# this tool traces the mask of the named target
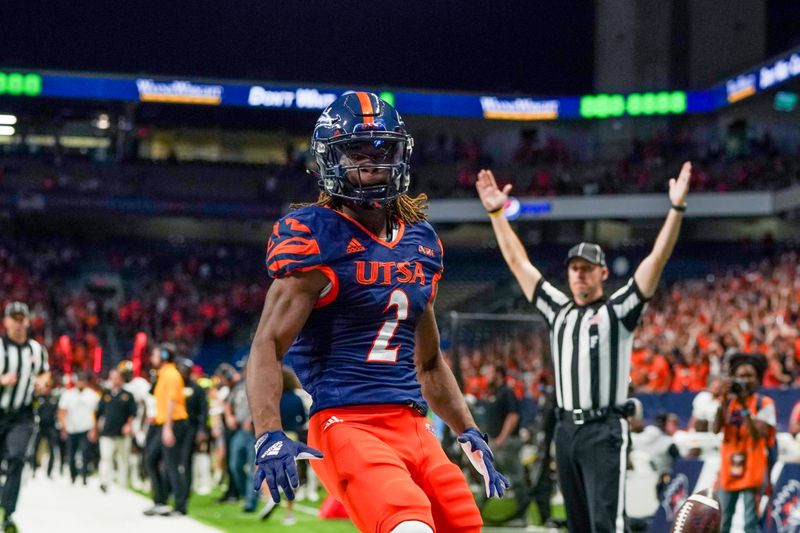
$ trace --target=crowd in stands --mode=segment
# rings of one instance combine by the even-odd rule
[[[95,349],[99,346],[111,357],[110,364],[129,353],[137,332],[195,349],[208,340],[233,341],[247,335],[263,304],[267,279],[262,267],[263,259],[258,250],[242,246],[215,245],[175,246],[168,243],[103,243],[101,247],[83,246],[57,239],[0,242],[0,301],[18,300],[28,302],[32,313],[32,336],[50,348],[52,365],[57,373],[93,369]]]
[[[740,119],[721,131],[711,128],[693,130],[686,126],[678,126],[639,136],[629,143],[601,144],[584,134],[585,140],[567,142],[568,133],[532,128],[505,135],[435,134],[418,136],[413,159],[413,189],[435,197],[474,197],[476,176],[480,168],[493,167],[500,183],[514,183],[515,194],[541,196],[660,192],[681,161],[694,161],[693,190],[712,192],[777,189],[798,183],[800,179],[800,164],[797,159],[797,147],[775,139],[767,127],[755,128]],[[304,200],[316,195],[316,182],[305,171],[313,165],[307,152],[291,146],[285,150],[286,162],[261,165],[244,162],[240,163],[184,160],[173,157],[155,161],[136,157],[117,161],[110,152],[106,155],[108,162],[88,164],[92,155],[60,151],[56,154],[26,154],[21,144],[12,156],[0,164],[0,189],[21,189],[45,192],[142,196],[150,198],[183,198],[215,200],[257,201],[265,205],[278,206],[300,199]],[[180,187],[169,186],[177,182],[183,183]]]
[[[661,131],[645,139],[639,139],[610,155],[598,149],[590,156],[578,154],[581,150],[568,147],[566,141],[556,136],[542,135],[536,130],[523,131],[510,159],[493,158],[480,140],[465,142],[455,139],[450,142],[440,139],[436,146],[445,148],[443,152],[450,155],[456,167],[452,186],[433,189],[448,196],[474,196],[478,170],[493,166],[499,182],[513,184],[516,196],[553,196],[660,192],[681,161],[692,160],[694,164],[692,191],[717,192],[778,189],[800,182],[800,167],[796,160],[796,148],[780,146],[768,132],[749,134],[745,124],[734,124],[721,140],[694,139],[692,130],[684,128],[669,132]],[[423,154],[422,169],[428,160],[441,161],[441,157]]]
[[[634,357],[634,365],[637,369],[632,376],[636,389],[652,392],[702,390],[710,378],[719,376],[723,358],[728,352],[739,351],[764,354],[768,363],[764,378],[764,387],[800,386],[800,263],[796,252],[787,252],[773,262],[766,260],[752,268],[730,271],[707,279],[677,282],[659,294],[644,317]]]
[[[123,242],[82,245],[64,240],[48,239],[40,241],[0,241],[0,301],[25,300],[32,307],[32,335],[49,347],[54,369],[92,370],[98,347],[105,352],[106,366],[128,355],[137,332],[178,344],[195,357],[207,341],[230,341],[231,345],[246,345],[263,303],[268,280],[263,270],[263,252],[256,247],[204,244],[174,246],[168,243]],[[763,353],[769,362],[764,383],[766,387],[800,386],[800,260],[796,251],[791,251],[751,266],[735,266],[706,278],[677,281],[662,288],[651,301],[635,340],[631,381],[636,391],[660,393],[703,390],[711,379],[721,374],[724,354],[737,350]],[[496,325],[482,324],[472,332],[484,331],[483,337],[449,339],[460,357],[459,370],[468,393],[480,396],[486,389],[481,383],[481,369],[486,365],[502,364],[518,382],[514,387],[519,396],[537,397],[550,378],[544,360],[548,344],[545,331],[523,325],[520,330],[500,333]]]
[[[794,250],[755,265],[732,267],[727,271],[700,279],[677,281],[661,289],[650,303],[636,336],[632,360],[631,384],[634,391],[656,393],[705,390],[712,380],[723,375],[725,356],[738,351],[764,354],[768,363],[763,384],[765,388],[800,387],[800,258]],[[506,367],[518,397],[528,396],[537,399],[553,382],[545,363],[548,346],[547,332],[544,327],[537,328],[526,322],[519,322],[511,333],[496,335],[485,333],[484,338],[461,340],[453,348],[461,355],[459,368],[466,392],[480,398],[488,394],[488,387],[483,376],[485,366],[501,365]],[[470,326],[471,335],[476,335]]]
[[[219,339],[231,338],[237,329],[251,324],[260,311],[265,297],[266,277],[260,270],[262,258],[245,247],[212,246],[189,251],[182,259],[171,258],[167,252],[156,256],[149,253],[114,257],[119,262],[131,265],[137,272],[121,270],[132,281],[130,289],[119,307],[117,318],[121,335],[130,337],[135,331],[148,331],[159,338],[167,339],[182,345],[191,346],[208,337]]]

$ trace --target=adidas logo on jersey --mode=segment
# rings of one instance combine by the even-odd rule
[[[267,449],[261,456],[262,459],[269,456],[277,456],[280,452],[283,446],[283,441],[279,441],[274,444]]]
[[[331,416],[325,423],[323,427],[323,431],[327,430],[329,427],[336,423],[340,423],[344,421],[336,416]]]
[[[365,251],[365,247],[355,238],[352,238],[348,244],[346,251],[347,254],[356,253],[360,252]]]

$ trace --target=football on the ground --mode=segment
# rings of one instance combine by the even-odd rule
[[[687,498],[676,514],[670,533],[719,533],[721,521],[720,503],[712,489],[705,489]]]

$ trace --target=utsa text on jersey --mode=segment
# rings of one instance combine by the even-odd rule
[[[399,262],[355,261],[356,267],[356,281],[362,285],[392,285],[393,279],[398,283],[417,283],[423,286],[427,283],[422,263],[416,262]]]

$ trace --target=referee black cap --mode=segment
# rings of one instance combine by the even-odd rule
[[[581,258],[593,264],[606,267],[605,255],[600,246],[594,243],[582,242],[572,247],[569,251],[564,265],[568,265],[571,260],[575,258]]]
[[[19,301],[15,301],[6,305],[4,313],[4,316],[8,317],[21,315],[26,318],[30,317],[30,312],[28,306],[24,303]]]

